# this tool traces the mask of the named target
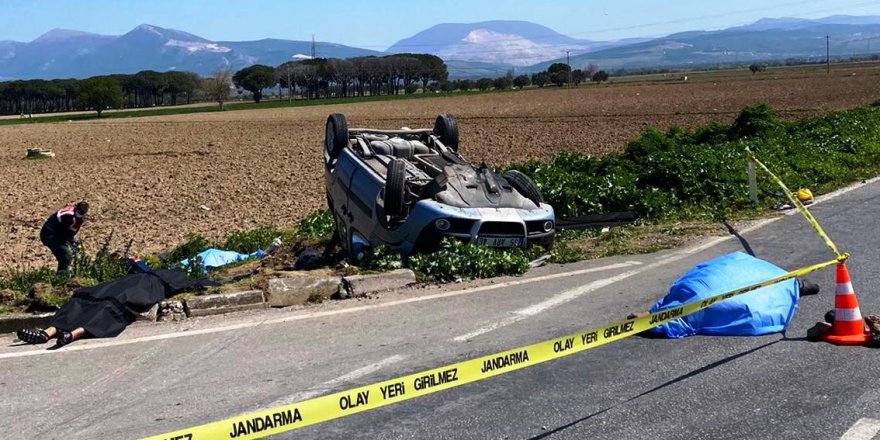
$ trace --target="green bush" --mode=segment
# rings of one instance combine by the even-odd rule
[[[753,207],[748,198],[745,147],[749,147],[792,188],[805,187],[821,190],[841,185],[876,174],[880,169],[880,112],[871,108],[860,108],[789,123],[779,121],[769,105],[746,106],[731,126],[714,123],[693,131],[685,131],[673,126],[666,133],[650,128],[628,144],[622,153],[597,158],[577,153],[559,153],[548,163],[533,162],[511,166],[528,174],[536,183],[559,217],[570,217],[584,214],[632,210],[648,220],[695,218],[725,218],[729,212]],[[767,205],[778,199],[779,186],[763,176],[759,181],[759,192]]]
[[[215,246],[205,238],[198,234],[188,234],[183,243],[174,248],[170,251],[160,256],[161,266],[165,268],[171,268],[178,267],[183,259],[190,259],[200,252]]]
[[[296,226],[296,236],[311,239],[323,239],[331,237],[335,229],[335,226],[332,215],[329,210],[317,211],[307,216],[298,222]]]
[[[103,240],[93,258],[89,256],[86,248],[82,248],[75,255],[71,265],[71,275],[75,277],[90,279],[100,283],[117,279],[124,277],[127,273],[127,257],[130,251],[131,241],[120,251],[111,251],[110,247],[113,237],[112,232]]]
[[[292,236],[291,232],[282,231],[273,227],[263,226],[251,230],[243,231],[234,231],[227,234],[225,238],[225,243],[222,247],[223,249],[247,254],[252,253],[260,249],[265,250],[269,248],[275,238],[279,238],[285,243],[289,241]]]
[[[403,264],[400,253],[392,250],[383,245],[370,248],[359,264],[362,269],[374,271],[384,271],[402,268]]]
[[[61,274],[52,269],[43,267],[37,269],[27,270],[11,269],[6,271],[0,279],[0,290],[5,289],[9,289],[26,295],[30,293],[34,284],[39,283],[46,283],[56,287],[63,286],[69,279],[69,274]]]
[[[782,128],[782,123],[776,116],[772,108],[766,104],[761,104],[757,105],[744,107],[730,128],[730,133],[732,138],[742,138],[765,137],[773,134]]]
[[[412,269],[423,276],[439,282],[447,282],[461,279],[486,278],[505,275],[521,275],[529,269],[529,261],[522,249],[517,248],[507,249],[496,249],[470,244],[466,244],[454,239],[446,238],[440,243],[440,249],[429,254],[419,254],[410,257],[409,264]]]

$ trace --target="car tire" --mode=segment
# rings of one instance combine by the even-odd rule
[[[544,202],[543,196],[534,181],[520,171],[514,170],[510,170],[504,174],[504,177],[511,185],[515,189],[522,195],[538,205]]]
[[[348,135],[348,128],[345,116],[341,114],[331,114],[326,121],[325,130],[325,136],[324,147],[327,158],[329,162],[333,162],[344,148],[348,145],[349,140]]]
[[[451,114],[446,113],[438,115],[435,121],[435,125],[432,132],[437,136],[444,145],[457,152],[459,148],[459,134],[456,121]]]
[[[403,160],[393,159],[388,165],[384,195],[384,207],[386,215],[393,217],[399,217],[403,215],[405,204],[405,165]]]

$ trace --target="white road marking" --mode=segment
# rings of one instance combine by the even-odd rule
[[[373,373],[389,365],[399,362],[407,357],[402,355],[395,355],[351,372],[326,382],[311,389],[288,396],[277,400],[267,405],[261,406],[259,409],[276,407],[286,405],[315,397],[323,394],[342,384],[353,381],[359,378]]]
[[[563,273],[554,274],[468,289],[442,293],[384,303],[323,312],[312,313],[265,320],[255,323],[245,323],[206,329],[195,330],[123,340],[107,341],[68,346],[58,350],[48,350],[34,349],[22,352],[0,353],[0,359],[4,359],[71,352],[139,343],[230,331],[254,327],[264,324],[275,324],[351,313],[449,297],[465,294],[514,286],[529,283],[573,276],[585,273],[622,267],[621,265],[638,265],[643,263],[634,261]],[[730,235],[710,240],[702,244],[685,249],[664,260],[644,266],[638,273],[684,257],[687,253],[696,253],[735,237]],[[855,184],[816,198],[813,206],[880,180],[879,176],[860,183]],[[749,227],[739,231],[741,235],[751,232],[785,217],[780,216],[759,221]],[[791,210],[786,216],[796,214],[798,210]],[[636,273],[627,272],[627,278]]]
[[[840,438],[840,440],[872,440],[880,431],[880,420],[867,418],[861,418],[844,433]]]

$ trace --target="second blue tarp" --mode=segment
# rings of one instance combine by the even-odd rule
[[[799,295],[797,280],[791,279],[724,300],[696,313],[675,319],[648,331],[653,334],[673,338],[680,338],[697,334],[723,336],[754,336],[781,332],[785,330],[797,307]],[[734,252],[697,265],[676,281],[665,296],[650,309],[652,313],[696,301],[784,275],[786,271],[768,262],[740,252]]]

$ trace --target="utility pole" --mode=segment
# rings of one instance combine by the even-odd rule
[[[572,72],[571,71],[570,58],[569,53],[570,55],[570,50],[566,50],[566,54],[568,70],[567,79],[567,87],[571,87],[571,83],[572,75],[571,77]]]
[[[311,55],[312,59],[316,59],[317,57],[317,53],[315,39],[314,34],[312,35],[311,48]]]
[[[830,36],[826,35],[826,73],[830,75]]]

